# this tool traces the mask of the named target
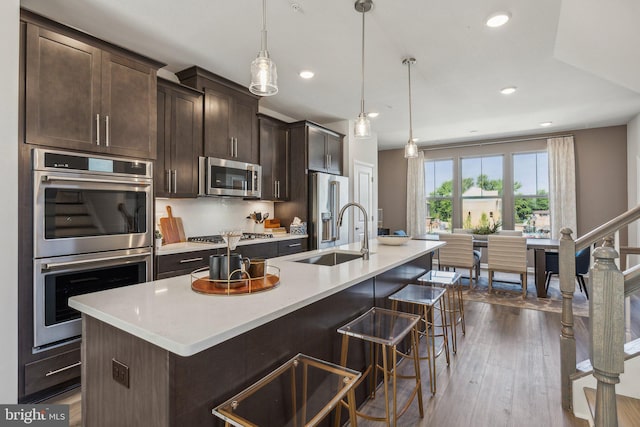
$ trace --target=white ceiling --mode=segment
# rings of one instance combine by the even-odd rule
[[[407,142],[409,125],[407,67],[401,64],[404,57],[413,55],[418,61],[412,68],[412,87],[414,134],[423,145],[624,124],[640,112],[640,26],[636,23],[640,8],[638,0],[457,0],[374,0],[374,9],[366,15],[366,42],[365,111],[380,111],[380,117],[371,120],[373,131],[378,134],[379,150],[400,147]],[[249,85],[249,65],[260,49],[261,0],[21,0],[21,6],[168,64],[166,68],[173,73],[195,64],[243,85]],[[354,0],[268,0],[267,7],[268,48],[278,67],[279,94],[261,100],[262,106],[290,117],[328,123],[357,117],[360,106],[361,15],[354,10]],[[484,26],[485,18],[497,10],[507,10],[513,17],[504,27],[493,29]],[[316,77],[306,82],[297,76],[301,69],[314,70]],[[501,95],[499,89],[513,85],[519,90],[511,96]],[[552,120],[552,126],[543,130],[538,123]]]

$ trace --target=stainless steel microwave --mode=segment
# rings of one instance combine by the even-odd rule
[[[253,164],[209,157],[199,157],[199,196],[228,196],[252,198],[261,198],[261,166]]]

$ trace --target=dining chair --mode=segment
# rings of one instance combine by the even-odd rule
[[[522,299],[526,298],[527,290],[527,240],[525,237],[493,235],[488,235],[488,261],[489,279],[488,292],[492,293],[493,279],[495,271],[519,274],[522,288]]]
[[[476,277],[480,277],[480,266],[482,255],[481,249],[476,248],[475,247],[473,251],[476,258],[477,265],[476,268],[477,268]],[[471,230],[470,229],[458,228],[453,228],[452,233],[457,234],[467,234],[471,235],[473,234]]]
[[[588,274],[590,265],[590,248],[588,247],[582,249],[576,253],[575,262],[575,266],[576,278],[580,291],[584,293],[587,299],[589,299],[589,293],[585,282],[584,275]],[[548,290],[552,274],[559,274],[559,252],[545,252],[545,275],[546,273],[545,289]]]
[[[521,230],[501,230],[496,234],[500,235],[509,236],[522,236],[523,234]]]
[[[480,267],[480,259],[474,254],[473,243],[473,239],[471,234],[461,233],[452,234],[444,233],[439,236],[440,240],[445,241],[446,245],[440,248],[438,258],[439,266],[440,270],[444,267],[451,268],[458,268],[469,269],[469,279],[470,287],[473,287],[473,273],[475,270],[475,282],[478,282]]]

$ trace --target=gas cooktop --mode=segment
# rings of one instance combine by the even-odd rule
[[[225,243],[224,238],[220,235],[210,235],[208,236],[203,236],[189,237],[187,240],[190,242],[205,243],[212,243],[216,244]],[[259,239],[272,238],[274,234],[268,233],[242,233],[240,240],[248,240]]]

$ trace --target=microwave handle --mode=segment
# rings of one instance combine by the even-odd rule
[[[134,185],[150,186],[152,182],[142,181],[136,181],[114,180],[105,180],[95,179],[81,178],[63,177],[55,176],[55,177],[44,175],[41,180],[43,183],[57,181],[82,182],[107,183],[123,184],[135,186]]]
[[[140,254],[133,254],[120,256],[96,258],[87,260],[73,261],[66,262],[48,263],[43,264],[41,268],[42,271],[46,271],[64,267],[88,264],[107,261],[116,260],[145,257],[149,255],[148,253],[142,253]]]

